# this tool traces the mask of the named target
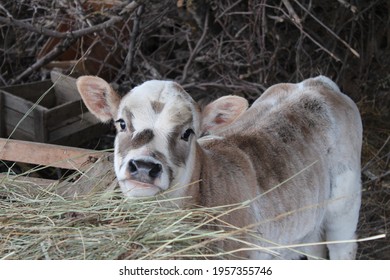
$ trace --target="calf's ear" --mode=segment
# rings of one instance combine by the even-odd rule
[[[121,97],[118,95],[106,81],[98,77],[94,76],[82,76],[77,79],[76,85],[79,92],[85,104],[91,113],[93,113],[97,118],[103,122],[106,122],[116,117]]]
[[[244,98],[237,96],[224,96],[207,105],[202,112],[202,120],[201,133],[204,134],[211,133],[219,129],[232,123],[247,110],[248,106],[248,101]]]

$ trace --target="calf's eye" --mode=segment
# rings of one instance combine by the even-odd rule
[[[194,134],[194,131],[192,129],[188,129],[182,134],[181,139],[187,142],[188,142],[189,138],[191,135],[192,134]]]
[[[125,130],[126,128],[126,124],[124,120],[122,119],[120,119],[114,122],[118,123],[119,123],[119,124],[121,131]]]

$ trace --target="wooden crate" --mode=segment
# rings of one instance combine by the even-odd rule
[[[72,146],[76,146],[93,138],[97,137],[107,130],[107,126],[99,123],[88,111],[81,99],[75,84],[75,79],[56,73],[52,73],[52,80],[0,88],[0,136],[16,139],[46,143],[52,143]]]

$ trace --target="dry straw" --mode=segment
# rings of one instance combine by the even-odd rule
[[[107,186],[110,177],[93,178],[86,173],[73,175],[60,183],[43,184],[25,177],[4,176],[0,181],[0,259],[175,259],[188,258],[193,259],[226,258],[239,251],[252,250],[265,250],[277,256],[277,249],[284,248],[297,251],[302,244],[283,246],[264,239],[252,231],[254,225],[241,229],[222,222],[223,217],[234,211],[247,207],[250,201],[233,205],[209,208],[180,209],[175,205],[176,199],[166,199],[163,195],[148,199],[125,199],[117,190]],[[232,240],[242,244],[242,248],[232,252],[222,252],[220,247],[222,240]],[[271,245],[265,249],[240,238],[244,232]],[[96,185],[88,191],[77,194],[89,181]],[[298,211],[307,211],[307,207],[281,215],[284,217]],[[385,235],[378,235],[367,239],[382,239]],[[308,245],[318,245],[327,243],[314,243]],[[262,221],[263,224],[272,221]],[[216,222],[221,226],[215,227]],[[280,184],[275,188],[284,186]]]
[[[4,176],[0,180],[0,259],[142,259],[217,258],[226,254],[218,248],[218,241],[222,239],[231,239],[243,231],[226,225],[216,230],[212,224],[222,216],[246,206],[242,204],[223,207],[207,208],[181,209],[175,206],[175,200],[169,200],[161,196],[155,198],[134,200],[124,199],[120,192],[107,187],[107,181],[104,177],[96,179],[83,174],[86,180],[80,180],[80,174],[75,174],[61,183],[43,184],[22,176]],[[83,188],[88,181],[98,184],[88,193],[76,194],[78,190]]]
[[[1,185],[0,214],[1,228],[0,257],[4,259],[112,259],[125,258],[136,259],[151,258],[156,259],[177,258],[175,251],[191,246],[188,253],[200,256],[205,249],[201,246],[193,246],[208,237],[212,233],[206,230],[192,230],[195,223],[200,222],[210,215],[206,210],[180,210],[173,208],[168,208],[161,205],[162,200],[125,200],[115,191],[100,191],[75,199],[65,198],[55,192],[57,184],[43,187],[29,183],[5,178]],[[28,190],[35,187],[34,191]]]

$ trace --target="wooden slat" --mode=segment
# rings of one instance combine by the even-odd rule
[[[22,139],[25,141],[34,141],[35,143],[35,136],[33,133],[33,132],[25,130],[23,127],[24,126],[19,126],[18,129],[14,130],[14,126],[7,123],[5,127],[5,135],[3,135],[3,138],[7,137],[15,139]]]
[[[96,120],[96,118],[89,113],[86,113],[83,117],[83,119],[68,125],[57,128],[49,133],[49,142],[53,144],[65,145],[74,146],[81,142],[80,139],[87,139],[92,135],[98,135],[103,133],[109,130],[108,126]]]
[[[28,194],[28,196],[33,197],[38,196],[36,195],[42,194],[42,191],[49,191],[55,188],[59,183],[59,181],[40,178],[28,177],[19,175],[15,175],[0,173],[0,185],[6,186],[6,188],[0,188],[0,195],[4,197],[11,195],[10,188],[17,187],[19,195],[21,191],[23,191],[22,195]]]
[[[48,109],[44,107],[39,104],[37,105],[28,100],[22,98],[18,96],[10,94],[10,93],[3,91],[2,90],[3,98],[3,107],[6,108],[14,110],[23,114],[23,115],[30,111],[33,106],[35,106],[35,110],[47,111]]]
[[[36,82],[19,85],[17,85],[6,87],[2,87],[1,89],[10,95],[16,97],[21,98],[22,102],[27,102],[29,107],[37,101],[52,85],[51,81],[43,81],[39,82]],[[49,108],[54,106],[56,102],[55,90],[52,88],[45,96],[43,100],[38,104],[44,108]],[[17,103],[20,104],[20,101]]]
[[[56,71],[51,71],[51,79],[54,85],[54,86],[59,103],[65,103],[71,101],[81,100],[81,97],[78,91],[76,84],[76,79],[72,77],[64,75],[63,74]]]
[[[2,116],[6,116],[5,120],[5,124],[9,125],[14,127],[19,123],[18,129],[23,129],[30,132],[33,136],[34,132],[34,119],[32,115],[32,114],[25,116],[25,114],[21,113],[10,108],[5,107],[1,112]],[[23,118],[24,118],[22,122],[19,121]]]
[[[49,166],[68,169],[83,169],[83,167],[87,166],[91,163],[95,162],[98,158],[107,154],[103,152],[92,150],[55,145],[8,139],[0,138],[0,160],[4,160],[16,162],[20,162],[46,166]]]
[[[75,101],[71,101],[64,104],[59,105],[47,111],[46,115],[47,121],[47,127],[50,128],[54,127],[59,123],[66,121],[71,118],[74,117],[78,116],[83,113],[87,113],[88,111],[87,107],[84,104],[81,100],[77,100]]]
[[[16,182],[20,182],[18,183],[25,182],[31,184],[36,184],[40,186],[41,187],[49,187],[54,184],[58,184],[58,180],[54,180],[41,178],[29,177],[18,175],[14,175],[2,173],[0,173],[0,182],[4,181],[4,180]]]
[[[48,141],[48,134],[49,136],[48,130],[46,124],[46,115],[44,111],[39,110],[35,110],[33,111],[34,119],[34,127],[35,137],[35,141],[42,142],[44,143]]]
[[[84,197],[88,195],[92,195],[98,192],[113,190],[117,184],[116,178],[112,163],[110,158],[102,157],[90,168],[83,169],[83,174],[63,180],[55,180],[40,178],[28,177],[21,175],[13,175],[5,173],[0,173],[0,186],[4,184],[8,188],[0,188],[0,196],[5,196],[6,198],[9,194],[8,190],[12,185],[22,189],[31,196],[41,195],[43,191],[53,192],[67,199],[76,199],[80,197]]]

